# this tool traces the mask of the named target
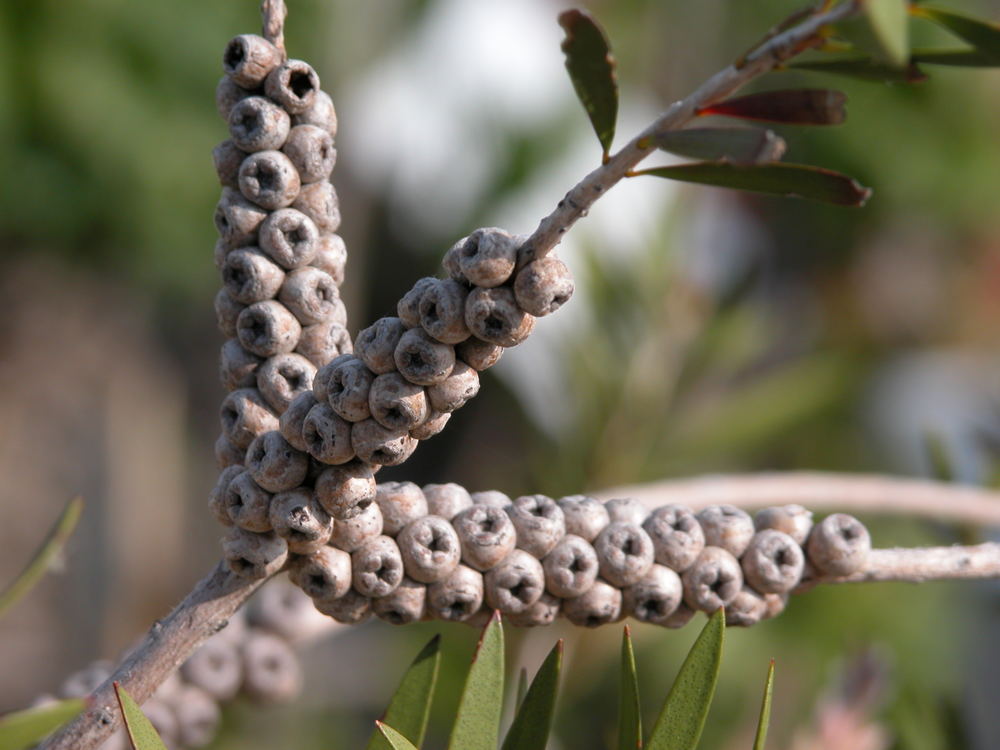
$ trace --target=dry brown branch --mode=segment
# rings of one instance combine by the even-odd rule
[[[263,21],[262,35],[278,49],[283,59],[288,59],[284,41],[284,23],[288,12],[284,0],[262,0],[261,9]]]

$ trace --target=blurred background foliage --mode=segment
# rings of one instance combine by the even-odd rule
[[[927,435],[940,442],[956,482],[990,483],[1000,434],[1000,222],[996,208],[1000,155],[1000,72],[930,68],[931,80],[909,88],[786,72],[771,75],[753,88],[810,85],[841,87],[849,96],[849,122],[834,129],[780,129],[790,146],[789,159],[849,172],[876,191],[860,211],[636,179],[616,188],[575,228],[561,250],[579,280],[577,298],[485,377],[483,393],[390,478],[562,495],[623,483],[709,472],[814,469],[931,475]],[[67,496],[83,492],[90,506],[64,572],[5,622],[0,644],[0,709],[19,707],[92,658],[117,654],[192,584],[218,554],[215,525],[204,512],[221,391],[214,373],[212,211],[218,195],[209,149],[227,136],[212,103],[221,52],[230,36],[258,29],[256,2],[127,3],[122,0],[8,0],[0,6],[0,284],[4,354],[0,361],[0,465],[6,478],[0,568],[10,578]],[[341,125],[335,174],[351,257],[345,290],[354,332],[389,310],[414,279],[434,272],[449,245],[482,223],[525,233],[600,156],[563,70],[555,0],[379,0],[362,3],[291,0],[286,37],[291,54],[313,62],[337,104]],[[767,656],[778,662],[771,748],[928,750],[1000,746],[1000,721],[994,709],[1000,624],[996,585],[865,586],[815,591],[792,603],[782,618],[731,636],[704,747],[749,747]],[[797,7],[786,0],[588,0],[617,50],[622,97],[621,142]],[[234,705],[216,748],[359,747],[412,655],[440,624],[400,629],[374,622],[316,646],[306,698],[289,708],[265,712]],[[533,671],[557,635],[568,637],[565,687],[556,724],[560,747],[593,747],[612,732],[618,628],[579,633],[561,626],[511,636],[510,661]],[[666,632],[635,627],[640,676],[647,700],[663,696],[697,628]],[[871,518],[878,545],[955,542],[962,531],[932,521]],[[444,674],[470,656],[475,632],[446,626]],[[432,721],[439,741],[461,685],[445,678]],[[941,4],[1000,19],[997,0]],[[956,45],[940,31],[914,24],[918,44]]]

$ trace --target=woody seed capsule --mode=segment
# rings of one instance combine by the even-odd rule
[[[434,284],[429,285],[420,298],[418,309],[420,316],[420,325],[434,339],[446,344],[456,344],[469,337],[469,330],[466,324],[464,311],[468,290],[464,285],[451,279],[443,280],[436,280]]]
[[[377,484],[375,500],[382,512],[384,534],[395,537],[409,522],[428,516],[428,506],[423,493],[417,485],[411,482],[385,482]]]
[[[266,532],[271,530],[270,513],[271,494],[259,486],[253,479],[249,471],[243,470],[231,478],[225,489],[223,497],[224,504],[232,524],[250,532]]]
[[[329,397],[329,383],[331,374],[335,368],[339,363],[348,359],[350,355],[339,355],[333,360],[325,364],[318,369],[313,381],[313,394],[318,402],[327,402]]]
[[[211,695],[195,686],[185,684],[167,701],[176,716],[178,728],[177,741],[180,746],[192,748],[204,747],[214,739],[221,717],[221,712],[218,704]]]
[[[455,351],[451,345],[441,343],[432,338],[421,328],[411,328],[403,333],[399,339],[393,354],[394,365],[405,378],[416,385],[427,386],[442,382],[452,371],[455,365]]]
[[[542,495],[528,495],[517,498],[505,509],[514,526],[516,534],[516,546],[538,559],[542,558],[552,550],[565,533],[564,514],[552,498]]]
[[[223,57],[223,67],[226,74],[239,86],[250,89],[255,88],[261,84],[272,70],[280,64],[282,55],[277,48],[261,36],[246,34],[233,38],[226,47]]]
[[[523,550],[515,549],[503,560],[484,574],[484,584],[485,600],[489,606],[504,613],[515,613],[522,612],[536,602],[541,596],[544,590],[544,573],[538,560]]]
[[[307,266],[289,272],[278,294],[278,298],[296,317],[304,325],[320,323],[328,319],[340,322],[346,321],[346,312],[339,295],[339,290],[331,276],[318,268]]]
[[[569,621],[575,625],[584,627],[595,628],[618,620],[622,611],[622,591],[599,578],[587,592],[579,596],[563,600],[562,607],[562,613]]]
[[[766,529],[755,534],[741,558],[741,564],[746,582],[761,594],[770,593],[784,593],[793,589],[801,581],[804,565],[804,554],[801,547],[788,534],[772,529]]]
[[[376,616],[385,621],[395,625],[403,625],[418,621],[424,616],[427,589],[426,585],[404,577],[399,586],[392,592],[384,597],[373,599],[372,608]]]
[[[299,487],[305,479],[308,469],[308,456],[292,447],[276,429],[258,436],[247,449],[246,466],[256,483],[270,492],[282,492]]]
[[[113,673],[112,663],[105,661],[97,661],[72,674],[64,680],[58,691],[61,698],[83,698],[92,694]]]
[[[376,485],[371,465],[358,461],[353,461],[346,464],[331,467],[322,472],[316,480],[315,485],[316,497],[325,510],[339,521],[357,516],[375,499]]]
[[[534,603],[521,612],[506,614],[507,622],[516,627],[534,627],[547,626],[553,623],[559,614],[562,603],[560,599],[547,592],[543,592],[540,598]]]
[[[637,582],[649,571],[654,562],[653,543],[644,530],[635,524],[612,522],[599,534],[594,543],[594,547],[598,557],[601,576],[614,585],[624,587]]]
[[[442,261],[442,266],[449,278],[464,285],[470,284],[462,272],[460,264],[460,254],[466,240],[466,238],[462,238],[451,247],[446,253]]]
[[[428,416],[427,396],[423,387],[408,382],[397,371],[380,375],[374,379],[369,394],[369,406],[372,417],[387,429],[395,431],[407,431],[422,424]]]
[[[426,500],[429,514],[441,517],[450,522],[459,512],[473,505],[472,498],[466,489],[455,483],[429,484],[423,486],[422,490]]]
[[[301,333],[301,326],[295,317],[279,301],[267,300],[249,306],[241,312],[237,320],[237,337],[244,348],[257,355],[267,357],[290,352],[295,348]]]
[[[447,621],[465,621],[479,611],[482,606],[484,595],[484,587],[482,574],[464,565],[459,565],[451,574],[444,579],[430,585],[427,590],[426,609],[434,618]]]
[[[224,638],[211,637],[194,652],[180,668],[180,673],[185,681],[205,691],[218,701],[228,701],[236,695],[242,682],[242,661],[234,644]]]
[[[638,582],[623,590],[623,604],[624,612],[640,621],[664,626],[668,619],[677,609],[681,602],[683,594],[681,579],[676,572],[664,566],[654,564],[648,573]]]
[[[337,234],[329,232],[320,235],[317,246],[317,253],[311,264],[328,273],[338,285],[343,283],[345,276],[345,269],[347,258],[347,252],[344,240]]]
[[[393,539],[384,535],[367,540],[351,554],[354,590],[363,595],[375,598],[389,595],[401,582],[403,577],[403,566],[398,547]]]
[[[180,733],[176,714],[166,701],[156,697],[152,697],[143,703],[142,710],[165,746],[174,747],[178,745]]]
[[[295,115],[292,122],[296,125],[309,124],[322,128],[334,138],[337,134],[338,123],[332,99],[325,91],[318,90],[311,106],[304,111]]]
[[[270,72],[264,82],[265,93],[290,113],[297,114],[303,113],[313,105],[317,92],[320,88],[319,77],[310,65],[300,60],[287,60]]]
[[[743,576],[738,560],[729,552],[719,547],[706,546],[695,563],[682,574],[685,603],[692,609],[711,613],[726,605],[734,599],[743,587]]]
[[[233,526],[227,533],[222,542],[224,557],[228,568],[237,576],[252,579],[266,578],[278,572],[285,564],[288,554],[286,541],[272,533],[254,533]]]
[[[870,536],[866,528],[858,519],[846,514],[833,514],[825,518],[813,527],[806,544],[806,551],[810,563],[824,575],[833,576],[847,576],[860,570],[867,561],[871,546]]]
[[[328,400],[334,411],[348,421],[357,422],[370,418],[369,393],[375,375],[356,355],[342,359],[332,367],[327,380]]]
[[[537,317],[541,317],[556,311],[571,298],[574,288],[572,276],[568,268],[561,260],[550,255],[532,262],[519,271],[513,285],[514,296],[521,309]]]
[[[301,186],[298,196],[293,202],[292,207],[307,215],[322,233],[335,233],[341,224],[341,216],[338,197],[332,184],[326,180]]]
[[[764,619],[767,608],[763,595],[748,586],[744,586],[734,599],[725,606],[726,627],[749,627]]]
[[[460,408],[478,393],[480,385],[477,371],[461,361],[457,361],[448,377],[444,380],[427,388],[427,395],[431,408],[439,412],[452,412]]]
[[[705,547],[704,532],[696,517],[688,508],[678,505],[667,505],[654,510],[646,520],[643,527],[650,537],[654,546],[654,557],[657,563],[668,567],[678,572],[682,572],[692,565]]]
[[[246,307],[231,298],[225,288],[220,288],[214,299],[214,305],[218,328],[226,337],[233,338],[237,337],[237,323],[239,315]]]
[[[238,190],[238,174],[240,166],[248,154],[239,149],[230,138],[213,148],[212,154],[213,160],[220,185]]]
[[[337,153],[333,143],[333,139],[328,132],[314,125],[297,125],[290,130],[282,150],[289,158],[299,173],[303,184],[311,183],[328,178],[335,165]]]
[[[787,604],[790,595],[786,593],[784,594],[764,594],[765,610],[762,619],[766,620],[775,617],[783,612]]]
[[[316,370],[315,366],[308,360],[299,354],[290,353],[276,355],[266,360],[256,372],[256,384],[261,393],[270,406],[279,414],[283,413],[295,398],[311,389]]]
[[[813,513],[799,504],[788,505],[765,508],[757,512],[754,518],[755,530],[760,531],[767,529],[773,529],[787,534],[799,545],[804,544],[813,525]]]
[[[373,373],[378,374],[393,372],[396,368],[394,357],[395,350],[405,331],[401,321],[394,317],[383,317],[370,326],[359,332],[354,343],[355,353]]]
[[[223,400],[220,410],[220,416],[223,433],[230,442],[237,447],[245,450],[258,435],[277,428],[278,420],[268,407],[257,390],[248,388],[233,391]]]
[[[271,632],[285,639],[290,643],[295,644],[317,634],[326,624],[321,618],[309,596],[289,580],[280,578],[262,587],[249,602],[245,610],[247,623],[251,626]]]
[[[333,533],[330,540],[330,544],[349,553],[355,550],[368,539],[378,536],[382,534],[383,526],[381,511],[377,503],[371,502],[356,515],[350,518],[336,521],[334,525]]]
[[[287,270],[298,268],[312,262],[318,252],[319,244],[319,232],[310,218],[296,209],[284,208],[273,212],[261,223],[258,231],[260,248],[280,266]]]
[[[283,639],[271,634],[258,631],[252,631],[241,647],[244,664],[244,675],[243,690],[254,700],[266,703],[286,702],[294,698],[300,693],[302,686],[301,668],[297,655],[290,645]]]
[[[632,524],[638,526],[642,526],[649,514],[648,510],[640,501],[635,498],[628,497],[626,498],[617,498],[611,499],[605,502],[605,507],[608,512],[610,522],[619,522]]]
[[[547,590],[556,596],[564,598],[572,598],[583,594],[592,586],[598,575],[598,559],[593,547],[582,538],[572,534],[566,534],[542,561]]]
[[[302,426],[302,436],[308,451],[314,458],[326,464],[337,465],[346,463],[355,457],[351,442],[351,424],[335,413],[327,403],[317,403],[306,416]]]
[[[228,122],[231,111],[234,105],[245,98],[253,95],[253,92],[236,84],[227,76],[223,76],[218,83],[215,92],[215,101],[218,113],[223,120]]]
[[[703,529],[706,546],[721,547],[737,558],[742,555],[754,534],[754,526],[752,518],[744,511],[731,505],[713,505],[703,509],[697,514],[697,518]]]
[[[315,599],[314,603],[318,611],[343,624],[358,624],[368,619],[372,614],[370,598],[358,593],[354,589],[350,589],[344,596],[334,599]]]
[[[313,391],[304,391],[296,396],[289,405],[287,409],[283,411],[279,419],[279,429],[281,433],[290,444],[300,451],[308,451],[308,445],[303,436],[303,423],[310,410],[317,404]]]
[[[249,200],[266,209],[273,210],[289,206],[297,199],[301,185],[299,175],[289,159],[279,151],[265,150],[254,153],[244,161],[240,168],[238,180],[240,192]]]
[[[257,248],[247,247],[228,252],[223,264],[222,279],[229,296],[238,302],[248,305],[275,297],[285,278],[284,272]]]
[[[418,280],[414,285],[397,303],[397,315],[407,329],[419,327],[420,323],[420,316],[419,307],[420,301],[425,291],[436,284],[437,279],[433,277],[425,277]]]
[[[226,492],[230,481],[244,471],[243,467],[234,465],[221,470],[215,485],[209,495],[208,503],[210,511],[219,523],[226,526],[232,525],[232,520],[228,513],[226,497]]]
[[[289,567],[289,579],[313,599],[337,599],[347,594],[351,587],[352,575],[352,564],[351,557],[347,552],[331,547],[323,547],[311,554],[293,557]]]
[[[471,367],[480,372],[490,368],[498,362],[504,350],[501,346],[471,336],[456,346],[455,350],[456,356]]]
[[[349,354],[354,350],[348,331],[340,323],[331,320],[303,327],[295,351],[304,356],[318,367],[324,366],[343,354]]]
[[[511,498],[504,493],[496,490],[486,490],[469,494],[472,500],[474,505],[482,505],[495,508],[502,510],[511,504]]]
[[[236,103],[231,110],[229,120],[229,128],[232,141],[235,146],[244,152],[253,153],[280,149],[285,142],[289,133],[290,125],[289,115],[282,109],[266,98],[259,96],[250,96]]]
[[[381,466],[393,466],[403,463],[416,449],[417,441],[410,436],[407,431],[397,431],[386,428],[372,418],[353,424],[351,432],[352,447],[359,458],[369,463]]]
[[[498,564],[514,549],[516,542],[516,533],[510,518],[502,509],[483,505],[474,505],[455,516],[452,522],[458,535],[462,551],[462,559],[465,564],[480,571],[486,571]]]
[[[592,497],[581,495],[573,495],[559,499],[557,503],[563,512],[566,533],[576,535],[589,543],[594,541],[598,535],[610,522],[609,514],[603,503]]]
[[[515,346],[527,338],[534,326],[534,318],[519,308],[509,287],[474,288],[467,297],[465,308],[465,321],[472,334],[485,341],[506,347]]]
[[[410,436],[416,440],[425,440],[436,435],[442,431],[450,418],[452,413],[435,412],[431,411],[424,423],[409,431]]]
[[[263,359],[245,350],[235,338],[230,338],[221,346],[219,368],[220,380],[225,389],[230,391],[242,388],[254,387],[257,381],[257,371]]]
[[[270,523],[275,533],[286,540],[290,552],[296,555],[305,555],[312,554],[326,545],[330,538],[333,526],[333,520],[319,504],[309,488],[303,487],[295,490],[278,493],[272,498],[269,515]]]
[[[248,201],[240,192],[226,187],[223,191],[213,217],[216,228],[226,248],[231,249],[255,244],[259,227],[266,217],[268,212]]]
[[[224,433],[219,435],[214,445],[214,454],[217,466],[220,470],[237,465],[241,465],[244,457],[245,451],[232,444]]]
[[[406,574],[416,581],[423,583],[433,583],[448,577],[460,563],[461,551],[457,535],[450,523],[441,517],[428,515],[409,522],[398,534],[397,541]]]
[[[458,266],[462,276],[473,285],[481,287],[497,287],[506,282],[514,269],[520,240],[502,229],[496,228],[482,228],[475,231],[463,242],[457,254]]]
[[[662,626],[672,629],[678,629],[684,627],[695,616],[696,612],[689,607],[682,601],[674,612],[674,613],[665,619]]]

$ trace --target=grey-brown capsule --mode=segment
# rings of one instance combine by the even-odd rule
[[[313,601],[317,610],[343,624],[358,624],[368,619],[372,614],[370,598],[359,593],[351,588],[344,596],[334,599],[318,599]]]
[[[463,241],[457,255],[458,266],[461,274],[471,284],[481,287],[496,287],[505,283],[513,271],[515,266],[520,239],[501,229],[493,227],[477,229]]]
[[[667,505],[654,510],[645,521],[643,526],[654,544],[654,557],[657,563],[668,567],[678,572],[682,572],[692,565],[705,547],[705,540],[702,528],[694,514],[688,508],[678,505]]]
[[[297,644],[318,633],[326,624],[320,617],[308,595],[286,578],[279,577],[259,589],[244,608],[247,623],[252,627],[271,632],[293,644]]]
[[[312,391],[308,390],[297,395],[282,414],[279,419],[279,430],[288,442],[300,451],[308,451],[308,445],[303,436],[303,424],[308,413],[317,402]]]
[[[221,711],[216,700],[206,692],[193,685],[182,685],[167,701],[177,718],[177,740],[180,746],[191,748],[200,748],[210,743],[215,737],[221,718]]]
[[[352,461],[346,464],[331,467],[322,472],[316,480],[315,485],[316,497],[325,510],[338,520],[351,518],[361,513],[365,507],[374,501],[376,490],[376,484],[371,466],[360,461]]]
[[[461,270],[460,259],[461,250],[467,238],[463,238],[457,242],[447,251],[442,260],[442,266],[449,278],[464,285],[468,285],[468,281],[464,276]]]
[[[237,320],[237,336],[242,346],[249,351],[262,357],[291,352],[297,344],[302,330],[298,320],[281,304],[273,299],[250,305],[241,312]]]
[[[222,542],[224,559],[230,571],[240,577],[252,579],[266,578],[276,573],[284,566],[288,555],[287,544],[282,538],[271,532],[257,533],[246,531],[234,526],[227,533]]]
[[[262,395],[275,412],[282,414],[298,396],[311,390],[316,368],[309,360],[299,354],[289,353],[276,355],[267,359],[256,371],[256,385]]]
[[[218,470],[222,470],[229,467],[237,465],[241,465],[244,457],[245,451],[236,446],[222,433],[218,437],[214,445],[214,454]]]
[[[114,667],[110,662],[102,660],[90,664],[68,676],[61,685],[58,691],[59,697],[67,699],[78,698],[84,698],[90,695],[111,676]]]
[[[619,522],[642,526],[649,515],[649,511],[640,500],[630,497],[609,499],[605,504],[611,522]]]
[[[271,494],[255,482],[250,472],[244,469],[231,478],[225,489],[223,501],[232,524],[246,531],[259,533],[271,531],[270,512]]]
[[[291,128],[282,150],[289,158],[299,173],[303,184],[327,179],[335,166],[337,153],[333,143],[333,139],[327,131],[317,126],[305,124]]]
[[[342,359],[331,368],[327,381],[328,399],[334,411],[348,421],[359,422],[370,417],[369,397],[371,385],[376,375],[356,355]]]
[[[272,634],[259,631],[251,631],[241,647],[244,665],[244,675],[243,690],[254,700],[266,703],[284,702],[293,699],[301,692],[302,684],[301,668],[297,655],[287,641]]]
[[[415,328],[420,325],[420,316],[419,307],[420,301],[425,291],[436,284],[437,280],[433,277],[425,277],[418,280],[404,296],[397,302],[397,315],[407,329]]]
[[[411,482],[384,482],[378,484],[376,488],[375,500],[382,512],[384,534],[391,536],[396,536],[408,524],[418,519],[428,516],[428,507],[426,499],[418,485]]]
[[[562,600],[543,590],[541,597],[534,603],[520,612],[506,614],[506,622],[515,627],[544,627],[552,624],[558,616],[561,610]]]
[[[227,439],[236,447],[245,450],[258,435],[277,428],[278,420],[256,389],[249,388],[232,391],[223,401],[220,408],[220,419],[223,432]]]
[[[451,416],[451,413],[444,413],[431,411],[425,421],[420,425],[414,428],[409,431],[410,436],[416,440],[426,440],[440,433],[444,428]]]
[[[697,517],[704,533],[706,546],[721,547],[737,558],[742,555],[754,534],[754,524],[752,518],[743,510],[731,505],[711,505],[698,512]]]
[[[329,397],[329,383],[331,375],[335,367],[341,362],[349,358],[349,355],[339,355],[333,360],[325,364],[318,369],[313,381],[313,394],[316,400],[320,402],[327,402]]]
[[[396,589],[386,596],[374,599],[372,603],[373,612],[378,618],[395,625],[404,625],[419,621],[424,617],[427,588],[425,584],[404,577],[401,583]]]
[[[481,610],[484,597],[484,587],[482,574],[465,565],[460,565],[446,578],[428,586],[426,604],[427,612],[437,619],[448,621],[466,621]]]
[[[215,101],[218,113],[222,119],[228,123],[229,117],[232,109],[235,104],[247,97],[252,96],[254,92],[238,85],[227,76],[223,76],[219,80],[215,90]]]
[[[317,227],[309,217],[294,208],[282,208],[270,214],[261,224],[258,231],[258,240],[260,248],[277,264],[287,270],[299,268],[308,264],[315,258],[319,249],[319,233]]]
[[[238,181],[241,194],[250,201],[268,210],[274,210],[291,205],[299,195],[301,185],[299,176],[291,162],[282,152],[274,150],[264,150],[252,154],[241,164]]]
[[[354,345],[355,353],[373,373],[378,374],[393,372],[396,368],[394,357],[395,350],[401,338],[406,331],[400,319],[393,317],[383,317],[358,333]]]
[[[765,610],[762,619],[766,620],[777,616],[783,612],[787,604],[790,595],[786,593],[784,594],[767,594],[763,595],[765,606]]]
[[[304,356],[318,367],[324,366],[343,354],[350,354],[353,350],[353,345],[349,333],[343,325],[333,321],[324,321],[313,325],[303,327],[295,351]]]
[[[280,149],[287,139],[290,127],[290,118],[286,112],[267,98],[259,96],[250,96],[239,101],[232,108],[229,119],[229,129],[232,143],[243,152],[253,153]]]
[[[542,561],[546,584],[546,589],[554,595],[563,598],[570,598],[582,595],[593,585],[598,576],[599,566],[596,552],[590,544],[582,538],[573,534],[566,534]]]
[[[244,305],[274,298],[285,279],[285,273],[263,253],[256,247],[245,247],[228,252],[222,270],[222,279],[226,290],[231,298]]]
[[[310,455],[325,464],[334,465],[344,464],[354,459],[355,455],[351,441],[351,424],[335,413],[327,403],[316,403],[303,421],[302,436]]]
[[[459,564],[461,552],[457,534],[451,524],[442,517],[431,515],[426,515],[409,522],[399,533],[396,539],[407,575],[416,581],[423,583],[433,583],[449,576]]]
[[[616,621],[620,618],[622,611],[622,591],[599,578],[587,592],[579,596],[563,600],[562,605],[562,614],[573,624],[579,626],[593,628]]]
[[[225,526],[231,526],[233,523],[228,511],[226,497],[228,486],[232,479],[244,471],[242,466],[233,465],[225,468],[221,471],[214,486],[209,495],[208,505],[210,511],[219,523]]]
[[[455,351],[457,357],[474,369],[480,372],[490,368],[499,361],[504,350],[501,346],[471,336],[456,346]]]
[[[239,191],[224,187],[213,217],[216,228],[226,248],[232,249],[256,244],[259,228],[268,214],[265,210],[249,201]]]
[[[176,714],[166,701],[153,696],[142,704],[142,711],[165,746],[170,748],[178,746],[180,733]]]
[[[293,117],[294,125],[309,124],[322,128],[328,132],[334,139],[337,135],[338,123],[336,114],[332,99],[325,91],[318,90],[310,107]]]
[[[226,255],[232,250],[228,247],[223,239],[220,238],[216,240],[213,250],[213,263],[217,270],[221,271],[224,264]]]
[[[457,361],[451,372],[445,380],[428,387],[427,395],[431,408],[437,412],[450,413],[460,408],[479,392],[480,383],[477,371],[461,361]]]
[[[401,582],[404,574],[402,561],[398,547],[391,537],[383,535],[365,541],[362,545],[351,554],[353,575],[353,585],[355,590],[362,595],[376,598],[389,595]]]
[[[502,510],[511,504],[511,498],[503,492],[496,490],[486,490],[469,494],[474,505],[482,505],[495,508]]]
[[[576,535],[589,543],[594,541],[598,535],[610,522],[608,512],[603,503],[593,497],[581,495],[573,495],[560,498],[557,503],[563,512],[566,533]]]
[[[270,523],[275,533],[286,540],[291,554],[304,555],[312,554],[326,545],[332,533],[333,519],[319,504],[310,488],[302,487],[294,490],[278,493],[272,498],[269,514]]]
[[[485,571],[495,566],[514,549],[516,542],[516,533],[512,522],[507,514],[500,508],[477,504],[460,512],[452,521],[461,543],[463,562],[476,570]]]
[[[838,513],[828,516],[813,527],[806,544],[806,551],[810,563],[824,575],[833,576],[848,576],[863,568],[867,561],[871,546],[870,536],[864,525],[853,516]]]
[[[270,72],[264,81],[265,94],[293,115],[303,113],[313,105],[317,93],[320,89],[319,77],[311,66],[300,60],[286,60]]]
[[[240,150],[230,138],[213,148],[212,155],[214,164],[220,185],[234,189],[238,189],[238,174],[240,166],[247,155],[246,151]]]
[[[420,316],[420,326],[434,339],[446,344],[456,344],[469,337],[469,331],[465,319],[465,304],[469,292],[466,286],[451,279],[441,280],[437,279],[424,290],[420,298],[418,309]]]
[[[269,492],[281,492],[297,488],[304,482],[308,469],[308,456],[290,445],[276,429],[256,437],[247,450],[246,466],[256,483]]]
[[[353,424],[351,432],[352,446],[358,458],[371,464],[393,466],[403,463],[416,449],[417,441],[412,438],[407,431],[397,431],[386,428],[372,418]]]
[[[666,618],[662,624],[665,627],[672,629],[678,629],[684,627],[695,616],[696,612],[681,601],[674,613]]]
[[[304,325],[316,324],[329,319],[342,324],[346,321],[346,311],[340,297],[337,285],[329,274],[313,266],[304,266],[288,273],[278,293],[278,298],[296,317]]]
[[[485,341],[505,347],[515,346],[527,338],[534,326],[534,318],[519,308],[509,287],[498,287],[494,288],[475,288],[468,295],[465,306],[465,322],[472,334]]]
[[[772,529],[766,529],[755,534],[741,558],[741,564],[746,582],[761,594],[770,593],[784,593],[792,590],[801,580],[804,567],[804,554],[801,547],[788,534]]]
[[[229,338],[223,345],[220,351],[219,370],[220,380],[224,388],[229,391],[255,386],[257,371],[263,360],[259,357],[245,350],[235,338]]]
[[[711,613],[725,606],[734,599],[743,587],[743,576],[738,560],[729,552],[719,547],[706,546],[693,565],[686,570],[681,576],[684,589],[684,600],[689,607],[696,610]]]
[[[328,273],[339,286],[344,282],[347,257],[347,251],[345,241],[338,235],[331,232],[326,232],[320,235],[317,247],[317,253],[311,264]]]
[[[302,185],[297,197],[291,206],[307,215],[316,225],[321,233],[335,233],[341,225],[341,216],[338,196],[332,184],[326,180]]]
[[[237,323],[239,315],[247,307],[231,298],[224,287],[219,290],[214,299],[214,306],[218,328],[227,338],[235,338],[237,334]]]
[[[252,89],[258,87],[272,71],[281,63],[282,55],[276,47],[261,36],[245,34],[233,38],[226,47],[223,56],[223,68],[228,77],[235,83],[243,88]]]
[[[570,269],[559,259],[550,255],[532,262],[518,272],[513,287],[515,298],[520,308],[533,316],[542,317],[556,311],[570,299],[574,291],[574,284]]]
[[[804,544],[813,525],[813,513],[801,505],[790,504],[761,509],[754,515],[754,523],[756,531],[762,531],[766,529],[773,529],[787,534],[799,545]]]
[[[236,646],[230,640],[213,636],[204,642],[181,666],[180,673],[185,681],[205,691],[217,700],[226,701],[234,697],[242,684],[242,660]]]
[[[662,565],[654,564],[642,579],[623,590],[623,604],[624,612],[640,621],[664,626],[681,603],[683,596],[683,589],[680,577],[676,572]]]
[[[426,500],[429,514],[441,517],[448,521],[452,520],[458,513],[472,506],[473,502],[469,493],[463,486],[453,483],[444,484],[428,484],[423,486],[422,490]]]
[[[348,593],[352,583],[352,562],[350,554],[342,550],[330,546],[320,548],[311,554],[294,557],[289,566],[289,579],[313,599],[337,599]]]
[[[452,371],[455,365],[455,351],[451,345],[441,343],[431,337],[421,328],[412,328],[402,333],[393,352],[394,365],[405,378],[416,385],[429,386],[444,381]]]
[[[369,392],[369,406],[372,417],[384,427],[394,431],[407,431],[420,425],[425,421],[429,413],[425,389],[408,381],[397,371],[380,375],[375,378]]]
[[[637,582],[649,571],[654,561],[653,543],[644,530],[635,524],[612,522],[598,535],[594,542],[594,547],[598,557],[601,576],[613,585],[624,587]]]
[[[335,522],[330,544],[349,553],[355,550],[368,539],[381,535],[383,530],[383,523],[381,511],[377,503],[369,502],[361,511],[352,517]]]
[[[504,559],[484,574],[484,597],[487,604],[503,613],[521,613],[541,598],[545,586],[544,573],[539,560],[523,550],[515,549]]]
[[[528,495],[516,498],[505,510],[511,519],[516,533],[516,546],[538,559],[542,558],[552,550],[565,533],[564,514],[552,498],[542,495]]]
[[[765,618],[767,606],[762,594],[745,585],[741,590],[725,608],[726,627],[750,627]]]

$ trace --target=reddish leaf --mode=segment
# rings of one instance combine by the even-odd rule
[[[842,92],[824,89],[796,89],[771,91],[729,99],[699,109],[699,114],[715,114],[754,120],[803,125],[832,125],[842,123],[846,117],[845,105],[846,97]]]
[[[567,34],[561,46],[566,58],[566,66],[578,97],[585,109],[600,142],[605,156],[609,153],[615,133],[618,105],[618,92],[615,71],[616,64],[606,36],[603,31],[589,14],[580,9],[572,9],[559,14],[558,21]]]

